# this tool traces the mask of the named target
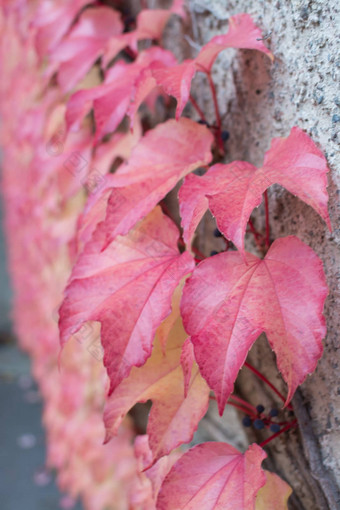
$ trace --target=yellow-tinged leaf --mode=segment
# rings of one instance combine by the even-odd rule
[[[257,494],[256,501],[255,510],[288,510],[288,500],[292,492],[291,487],[283,480],[277,475],[268,471],[265,471],[266,477],[266,484],[261,488]]]

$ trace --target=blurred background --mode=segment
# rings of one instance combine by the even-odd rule
[[[1,217],[0,236],[0,396],[2,415],[0,422],[0,492],[1,510],[49,510],[68,509],[81,510],[82,506],[66,496],[60,494],[55,483],[54,474],[45,468],[45,442],[44,431],[41,424],[42,402],[36,386],[30,374],[30,365],[28,357],[17,348],[11,325],[10,315],[11,293],[9,278],[6,265],[6,250],[2,222],[4,210],[0,202]]]

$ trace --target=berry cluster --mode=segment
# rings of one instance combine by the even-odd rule
[[[271,420],[278,416],[279,412],[276,408],[272,408],[269,412],[268,415],[264,414],[265,408],[261,403],[256,408],[257,412],[257,416],[253,416],[247,415],[243,418],[242,422],[244,427],[249,427],[253,426],[256,430],[260,430],[265,428],[269,428],[274,434],[280,431],[281,427],[280,423],[276,423]]]

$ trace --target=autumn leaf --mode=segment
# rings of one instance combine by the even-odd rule
[[[229,29],[227,34],[215,37],[207,44],[202,48],[198,56],[194,59],[189,59],[176,66],[169,68],[156,69],[153,74],[158,84],[163,87],[166,92],[176,98],[177,102],[176,118],[179,118],[190,95],[191,82],[196,72],[201,71],[209,74],[215,60],[220,52],[227,48],[234,48],[255,49],[265,53],[272,59],[272,54],[262,42],[262,35],[260,29],[256,27],[251,17],[247,14],[239,14],[229,19]]]
[[[174,64],[175,58],[171,52],[157,47],[153,47],[140,53],[137,59],[131,64],[120,61],[107,71],[103,84],[91,88],[78,91],[73,94],[68,102],[66,116],[68,129],[77,130],[80,126],[81,121],[93,107],[96,131],[94,142],[96,143],[105,135],[115,130],[128,111],[133,123],[137,111],[140,105],[158,84],[150,74],[152,69],[158,67],[165,67]]]
[[[134,450],[138,466],[139,476],[143,485],[144,490],[143,497],[143,502],[145,506],[141,508],[148,510],[156,510],[156,501],[159,491],[164,479],[174,464],[181,455],[178,451],[174,451],[169,455],[163,457],[153,464],[153,456],[149,444],[149,440],[147,435],[138,435],[135,440],[134,446]],[[141,505],[140,497],[138,493],[134,497],[133,503],[139,508]]]
[[[201,165],[206,165],[212,157],[210,148],[213,140],[211,133],[205,126],[201,126],[189,119],[183,118],[179,121],[171,120],[159,125],[145,135],[134,149],[128,162],[117,169],[116,173],[112,177],[111,184],[113,189],[108,204],[105,225],[107,232],[106,244],[120,234],[125,234],[161,200],[176,184],[183,177]]]
[[[211,510],[253,510],[257,492],[265,483],[265,476],[260,464],[266,456],[264,451],[256,444],[251,445],[247,451],[243,454],[228,444],[220,442],[210,442],[197,445],[184,454],[175,464],[163,482],[157,501],[157,510],[194,510],[198,509]]]
[[[278,368],[288,386],[287,404],[290,401],[298,385],[302,383],[308,374],[313,372],[322,353],[322,340],[326,334],[325,322],[322,312],[325,299],[327,295],[327,288],[321,262],[312,249],[293,236],[275,240],[263,261],[249,253],[245,253],[245,261],[238,252],[225,252],[210,258],[200,263],[185,284],[181,305],[181,311],[185,328],[188,333],[194,346],[195,357],[201,372],[211,388],[216,393],[220,414],[222,414],[227,400],[232,392],[235,379],[246,358],[249,349],[260,334],[265,331],[269,343],[276,354]]]
[[[169,9],[144,9],[137,15],[136,26],[136,38],[139,40],[148,39],[157,40],[161,39],[165,27],[170,18],[174,13],[183,18],[187,17],[184,10],[184,0],[175,0]]]
[[[137,53],[138,47],[138,41],[149,39],[155,41],[159,41],[162,36],[164,28],[172,15],[176,14],[185,20],[186,16],[183,6],[184,2],[183,0],[175,0],[170,8],[166,9],[145,9],[139,12],[136,19],[136,29],[111,38],[108,42],[102,61],[102,67],[107,67],[112,59],[116,57],[120,51],[126,47],[128,47]]]
[[[252,49],[260,51],[264,53],[273,59],[273,56],[269,49],[263,44],[263,36],[260,29],[257,27],[249,14],[238,14],[229,18],[229,28],[227,34],[223,35],[218,35],[212,38],[210,42],[203,47],[195,60],[196,67],[203,69],[207,72],[210,72],[215,61],[220,52],[227,48]]]
[[[181,278],[193,269],[194,263],[190,254],[186,252],[180,255],[177,248],[178,231],[172,220],[165,216],[158,207],[143,221],[136,226],[127,236],[118,238],[102,251],[104,232],[98,227],[91,241],[85,247],[73,269],[61,308],[59,321],[62,345],[87,321],[99,321],[101,325],[101,339],[104,350],[104,361],[110,380],[111,393],[124,378],[128,376],[132,367],[143,365],[151,353],[153,341],[157,327],[171,311],[171,297]]]
[[[258,491],[256,498],[255,510],[288,510],[288,500],[292,492],[291,487],[283,480],[277,475],[268,471],[264,470],[266,477],[266,482],[264,486]]]
[[[129,377],[123,380],[107,400],[104,415],[104,421],[106,429],[106,442],[118,432],[119,425],[130,409],[137,403],[152,400],[152,406],[149,416],[147,430],[153,462],[163,456],[168,454],[180,444],[190,442],[199,422],[206,412],[208,407],[210,390],[206,383],[199,373],[197,365],[192,358],[191,365],[191,374],[187,389],[186,396],[184,392],[184,377],[181,362],[182,345],[187,336],[179,318],[171,329],[166,345],[165,354],[158,339],[155,343],[151,358],[141,367],[132,369]]]
[[[33,18],[32,25],[36,30],[35,37],[35,45],[38,55],[42,58],[56,47],[69,28],[78,13],[85,5],[91,3],[87,0],[74,0],[71,2],[64,2],[64,4],[57,2],[40,2]]]
[[[279,138],[273,139],[271,146],[265,155],[263,167],[258,168],[246,162],[236,161],[226,165],[220,164],[213,165],[203,177],[189,174],[179,192],[180,210],[184,232],[184,239],[187,243],[191,242],[195,229],[208,207],[216,218],[217,225],[220,231],[237,246],[240,251],[244,253],[244,238],[246,227],[253,209],[260,205],[264,191],[276,182],[298,197],[317,211],[331,229],[327,207],[328,195],[326,188],[328,167],[326,159],[307,134],[295,126],[287,138]]]
[[[53,72],[58,71],[58,82],[63,92],[68,92],[84,77],[96,60],[104,51],[108,40],[113,36],[121,34],[123,28],[123,24],[120,18],[120,13],[109,7],[102,6],[97,8],[88,9],[83,12],[78,20],[69,33],[52,51],[49,56],[49,67],[46,72],[50,76]]]
[[[140,124],[136,122],[134,132],[122,133],[115,133],[107,143],[103,143],[97,146],[91,164],[91,170],[87,179],[81,179],[85,188],[88,193],[88,198],[84,208],[77,221],[77,228],[73,244],[73,247],[76,254],[80,253],[87,242],[91,239],[92,235],[98,224],[105,219],[106,214],[107,202],[112,190],[112,186],[111,182],[113,177],[110,173],[111,167],[117,159],[128,160],[132,150],[139,140],[142,135]],[[77,172],[78,182],[80,179],[79,174]]]

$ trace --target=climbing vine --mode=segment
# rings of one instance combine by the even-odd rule
[[[307,134],[294,126],[286,138],[274,138],[259,168],[246,161],[225,162],[225,150],[229,135],[222,125],[212,69],[218,55],[228,47],[262,52],[266,58],[274,59],[253,19],[245,13],[230,17],[226,34],[214,37],[195,57],[179,63],[172,53],[161,45],[163,30],[172,15],[188,23],[184,2],[175,0],[169,9],[143,9],[134,17],[123,2],[64,1],[60,2],[13,2],[2,5],[1,70],[4,80],[1,90],[2,142],[4,149],[3,189],[6,201],[6,223],[12,278],[16,294],[14,306],[15,327],[22,346],[31,353],[34,373],[45,399],[44,421],[48,438],[48,463],[59,470],[59,485],[74,498],[80,495],[88,509],[250,509],[286,508],[291,489],[280,477],[261,468],[266,444],[297,426],[290,402],[296,389],[314,369],[322,354],[322,341],[326,332],[323,310],[327,289],[321,261],[311,249],[295,236],[271,239],[267,189],[277,183],[311,206],[330,225],[327,207],[327,164],[324,156]],[[243,426],[271,431],[261,444],[252,444],[244,454],[224,442],[202,443],[184,452],[182,445],[189,444],[212,399],[217,401],[220,416],[228,404],[243,412]],[[257,375],[276,393],[290,412],[282,418],[280,411],[247,402],[233,392],[237,374],[243,366]],[[287,385],[286,397],[254,367],[246,361],[248,351],[262,332],[276,355],[277,367]],[[216,221],[215,235],[225,239],[225,250],[206,257],[196,247],[195,238],[200,221],[209,209]],[[191,83],[196,73],[205,73],[215,111],[215,124],[209,124],[198,99],[191,94]],[[152,402],[145,432],[139,430],[132,411],[137,403]],[[176,223],[165,198],[179,183],[178,204],[181,221]],[[265,232],[257,232],[250,215],[264,200]],[[245,252],[245,235],[253,236],[258,255]],[[185,115],[191,105],[193,120]]]

